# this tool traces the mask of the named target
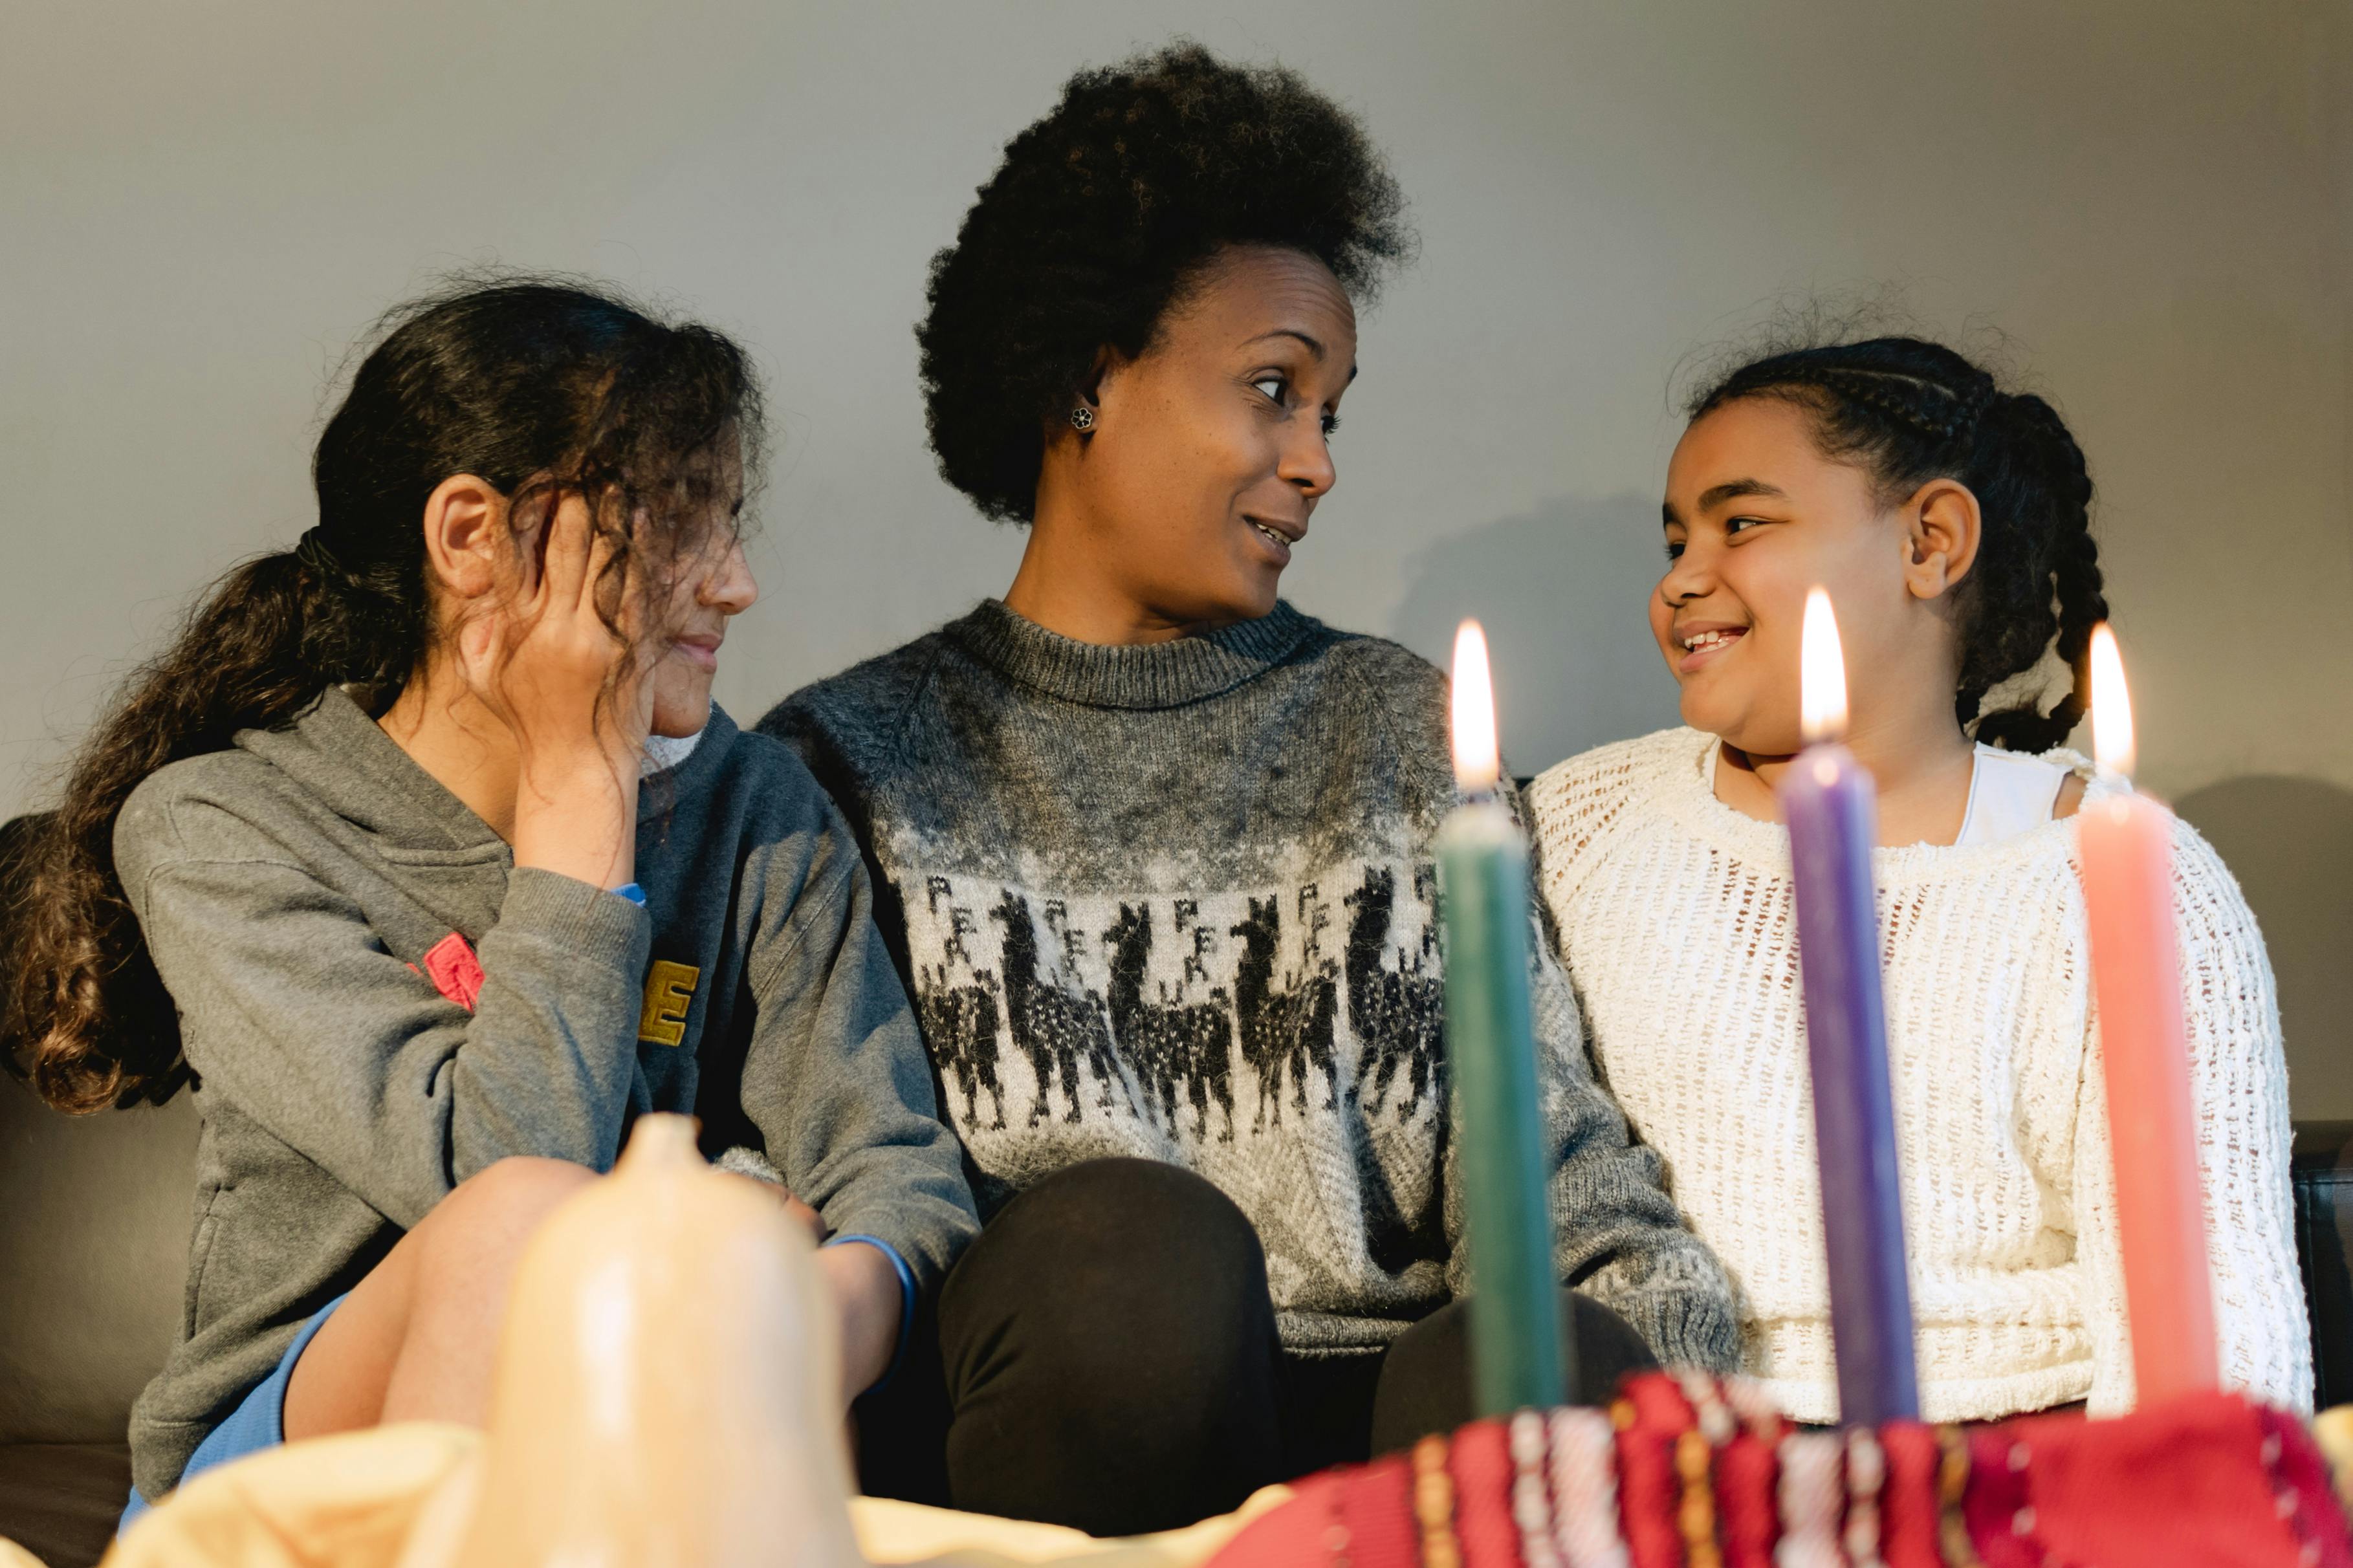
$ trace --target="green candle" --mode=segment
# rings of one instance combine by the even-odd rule
[[[1442,823],[1436,843],[1444,917],[1446,1034],[1470,1260],[1473,1388],[1480,1415],[1561,1404],[1567,1387],[1528,994],[1528,860],[1524,837],[1494,794],[1500,772],[1483,634],[1473,621],[1458,631],[1452,692],[1455,767],[1464,803]]]

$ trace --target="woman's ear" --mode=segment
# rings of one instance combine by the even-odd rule
[[[1106,382],[1115,379],[1124,362],[1108,346],[1098,350],[1085,381],[1074,391],[1071,407],[1049,417],[1046,422],[1046,448],[1050,454],[1061,447],[1082,449],[1082,437],[1093,433],[1103,422]]]
[[[1907,502],[1902,511],[1905,519],[1904,574],[1908,590],[1916,599],[1934,600],[1949,594],[1971,570],[1981,542],[1982,516],[1977,498],[1968,487],[1949,478],[1928,480]]]
[[[428,496],[424,510],[423,525],[429,577],[440,590],[464,601],[479,598],[495,586],[507,548],[509,509],[505,496],[480,476],[462,474],[445,479]]]

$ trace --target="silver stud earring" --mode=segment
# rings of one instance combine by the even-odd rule
[[[1069,421],[1073,429],[1082,433],[1091,432],[1096,422],[1096,415],[1091,406],[1082,404],[1073,407],[1069,416]]]

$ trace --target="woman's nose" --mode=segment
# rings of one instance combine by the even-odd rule
[[[1313,500],[1329,491],[1336,481],[1336,472],[1327,440],[1319,423],[1308,426],[1303,433],[1286,437],[1278,465],[1278,477],[1296,486],[1306,498]]]
[[[755,603],[760,594],[743,541],[737,539],[732,542],[725,559],[707,581],[700,596],[704,604],[730,616],[740,614]]]

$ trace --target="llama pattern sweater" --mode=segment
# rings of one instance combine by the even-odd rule
[[[2070,823],[2056,820],[1992,845],[1882,849],[1875,853],[1888,1026],[1924,1414],[1932,1421],[1989,1417],[2087,1398],[2095,1415],[2129,1405],[2132,1377],[2084,921]],[[1786,832],[1723,805],[1713,795],[1714,737],[1683,728],[1596,750],[1547,771],[1531,788],[1543,892],[1580,994],[1596,1061],[1642,1139],[1664,1154],[1674,1197],[1729,1267],[1741,1299],[1744,1366],[1798,1419],[1835,1420],[1837,1397]],[[2277,1402],[2308,1408],[2313,1383],[2291,1215],[2286,1082],[2273,981],[2258,931],[2235,881],[2194,829],[2177,823],[2172,845],[2203,1183],[2224,1380]],[[2098,797],[2120,786],[2071,752],[2052,752]]]
[[[1432,834],[1452,798],[1440,673],[1396,644],[1335,632],[1283,605],[1266,618],[1152,647],[1098,647],[1058,637],[992,600],[959,622],[794,696],[762,724],[797,747],[846,812],[874,865],[881,924],[913,992],[947,1113],[964,1142],[984,1215],[1039,1178],[1090,1157],[1140,1156],[1192,1169],[1231,1195],[1259,1230],[1285,1346],[1307,1354],[1374,1350],[1464,1287],[1443,1040]],[[1728,1367],[1736,1346],[1727,1284],[1661,1190],[1655,1155],[1629,1142],[1622,1117],[1591,1079],[1570,986],[1546,954],[1533,977],[1561,1274],[1620,1310],[1665,1360]]]

